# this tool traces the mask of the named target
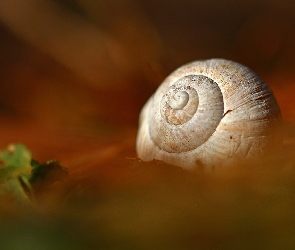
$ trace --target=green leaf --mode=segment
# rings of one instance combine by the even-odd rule
[[[66,169],[62,167],[61,163],[59,161],[55,160],[48,161],[44,163],[40,163],[33,159],[30,151],[22,144],[10,144],[7,148],[0,151],[0,195],[9,195],[13,196],[17,200],[25,203],[30,202],[30,196],[36,183],[38,187],[43,186],[49,185],[56,181],[60,180],[67,175]]]
[[[31,153],[24,145],[20,144],[10,144],[7,148],[0,151],[0,194],[9,194],[22,201],[28,201],[30,197],[28,197],[31,187],[28,181],[32,168],[31,163],[30,165],[31,159]]]

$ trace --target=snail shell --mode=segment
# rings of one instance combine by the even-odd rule
[[[281,135],[277,132],[281,122],[281,117],[279,108],[271,90],[263,80],[247,67],[232,61],[221,59],[211,59],[203,61],[195,61],[180,67],[167,77],[154,94],[147,102],[141,111],[136,146],[138,157],[145,161],[156,159],[191,170],[201,166],[209,167],[230,164],[241,159],[252,159],[269,154],[275,148],[272,146],[281,144]]]

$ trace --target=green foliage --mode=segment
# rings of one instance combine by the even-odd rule
[[[8,195],[23,203],[29,203],[32,190],[32,185],[36,183],[45,182],[49,183],[58,180],[66,175],[67,171],[61,166],[60,162],[55,160],[51,160],[45,163],[40,163],[33,159],[31,153],[24,145],[20,144],[10,144],[7,148],[0,151],[0,195]]]
[[[29,195],[31,188],[29,181],[30,174],[32,170],[31,161],[31,153],[24,145],[20,144],[10,144],[7,148],[0,151],[0,195],[10,195],[19,200],[23,202],[29,202]]]

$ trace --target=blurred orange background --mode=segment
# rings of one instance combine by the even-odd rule
[[[224,58],[233,60],[246,65],[260,75],[271,87],[280,106],[286,130],[285,145],[288,149],[288,157],[295,153],[295,2],[290,0],[250,0],[246,1],[190,0],[177,1],[133,0],[126,1],[88,0],[6,0],[0,2],[0,148],[12,142],[23,142],[32,152],[35,159],[42,161],[58,158],[69,169],[70,173],[94,178],[106,189],[111,185],[118,191],[121,182],[128,182],[131,186],[151,179],[158,182],[157,175],[166,176],[168,171],[160,172],[151,167],[153,173],[144,171],[134,176],[124,169],[128,164],[125,159],[136,157],[135,142],[139,112],[144,104],[157,87],[170,72],[185,63],[195,60],[211,58]],[[261,184],[253,174],[232,179],[225,190],[221,202],[218,193],[223,181],[214,183],[210,200],[223,205],[228,203],[228,195],[233,195],[232,190],[237,188],[242,191],[239,181],[252,180],[250,189],[262,192],[254,199],[257,203],[273,181],[276,171],[269,182],[264,179]],[[169,203],[174,201],[174,191],[179,199],[185,190],[175,191],[172,186],[179,184],[175,179],[180,173],[174,169],[174,182],[165,187],[168,191],[157,196],[157,186],[152,189],[150,194],[156,195],[157,200],[149,203],[151,211],[156,208],[161,210],[161,199],[168,194]],[[130,203],[119,203],[126,211],[134,200],[134,208],[140,203],[138,194],[132,194]],[[204,234],[200,245],[206,245],[216,234],[211,235],[207,227],[209,236]],[[293,176],[295,166],[293,157],[286,175]],[[293,208],[285,199],[283,204],[290,207],[284,218],[287,222]],[[201,186],[205,187],[213,181],[198,177]],[[108,209],[113,209],[112,205],[108,203],[100,212],[108,215]],[[195,197],[192,191],[183,201],[190,205],[191,197]],[[192,177],[182,176],[181,181],[193,183]],[[227,219],[228,211],[226,206],[222,206],[221,212]],[[216,215],[201,209],[203,217]],[[207,195],[205,188],[197,191],[202,197]],[[247,211],[252,211],[256,204],[250,202]],[[221,219],[217,224],[221,229],[226,220]],[[224,235],[219,235],[216,245],[224,240]],[[113,222],[115,230],[124,227]],[[209,204],[205,197],[202,201],[205,208]],[[127,232],[137,232],[136,225]],[[269,206],[267,202],[262,205],[265,210]],[[238,207],[232,206],[233,211],[239,211]],[[254,215],[262,219],[263,213]],[[181,207],[194,214],[193,210]],[[134,218],[129,213],[126,219]],[[118,210],[109,212],[113,216]],[[154,215],[149,214],[144,220]],[[274,210],[280,211],[275,205]],[[290,191],[290,197],[295,193]],[[234,213],[234,218],[240,217]],[[138,242],[147,242],[142,239]]]

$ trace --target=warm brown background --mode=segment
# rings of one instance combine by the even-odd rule
[[[52,188],[37,207],[46,212],[42,222],[35,222],[31,217],[14,229],[3,228],[8,239],[22,236],[27,227],[32,227],[32,235],[41,228],[42,235],[33,240],[42,246],[42,242],[63,242],[64,249],[85,244],[120,246],[131,246],[136,249],[151,248],[158,246],[181,246],[206,248],[211,247],[230,249],[279,247],[284,241],[285,247],[294,246],[295,225],[294,216],[295,122],[295,2],[286,0],[234,1],[200,0],[166,1],[145,0],[138,1],[44,0],[12,1],[4,0],[0,5],[0,148],[12,142],[21,142],[28,146],[37,160],[44,161],[57,157],[69,168],[70,178],[65,185]],[[255,70],[271,86],[281,108],[286,130],[284,152],[279,160],[258,170],[252,165],[249,172],[234,170],[235,174],[223,173],[222,177],[193,176],[171,167],[172,174],[163,166],[148,166],[128,161],[136,156],[134,149],[138,117],[141,107],[165,77],[173,70],[183,64],[194,60],[219,57],[235,60]],[[50,223],[52,209],[57,215],[60,224]],[[65,210],[58,205],[67,197],[71,194]],[[77,234],[82,240],[76,245],[71,243],[72,238],[78,239]],[[72,232],[69,222],[87,234],[77,230]],[[55,237],[54,230],[60,230],[62,237]],[[13,241],[6,240],[7,247]],[[68,206],[76,208],[69,212]]]

